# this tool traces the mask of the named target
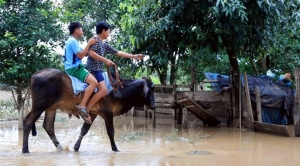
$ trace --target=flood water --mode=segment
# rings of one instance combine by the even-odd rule
[[[157,128],[153,130],[151,119],[147,119],[135,117],[119,116],[114,119],[115,127],[115,139],[117,147],[122,152],[113,152],[107,135],[103,119],[98,116],[93,124],[90,131],[83,139],[79,152],[73,152],[73,146],[78,136],[83,121],[78,119],[72,118],[70,120],[65,116],[56,119],[55,128],[56,136],[64,148],[64,151],[57,151],[46,132],[42,127],[43,120],[36,122],[38,135],[36,137],[30,136],[29,143],[30,154],[21,154],[22,144],[22,131],[19,131],[17,121],[0,121],[0,165],[20,165],[24,166],[57,165],[109,165],[132,166],[136,165],[141,166],[148,165],[152,166],[163,165],[214,165],[278,165],[299,165],[300,161],[300,138],[294,137],[286,137],[243,130],[235,129],[224,127],[210,128],[212,127],[204,128],[198,125],[190,125],[188,129],[184,129],[179,126],[175,126],[173,120],[161,119],[157,120]]]

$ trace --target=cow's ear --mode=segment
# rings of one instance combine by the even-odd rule
[[[143,96],[145,99],[147,95],[149,90],[147,83],[147,81],[143,79],[144,80],[143,83],[143,90],[144,94],[143,92]]]

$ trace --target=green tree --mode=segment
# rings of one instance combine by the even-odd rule
[[[268,50],[266,50],[266,55],[268,56],[269,60],[266,66],[273,72],[277,74],[282,74],[288,72],[293,74],[294,67],[299,66],[300,56],[300,26],[299,21],[300,23],[300,3],[298,0],[295,4],[293,1],[288,1],[286,5],[290,6],[291,10],[285,11],[286,17],[273,28],[273,31],[275,35],[276,40],[270,42],[270,46]]]
[[[33,1],[17,0],[12,1],[6,1],[0,4],[0,14],[1,18],[0,23],[0,81],[7,84],[15,87],[17,107],[19,114],[19,127],[22,128],[22,122],[24,102],[28,94],[27,88],[30,82],[30,78],[33,73],[41,69],[49,67],[59,67],[61,60],[61,56],[54,54],[52,50],[57,47],[63,37],[61,26],[59,23],[58,16],[59,11],[55,7],[53,3],[49,1],[31,0]]]
[[[190,66],[194,66],[193,62],[197,62],[202,58],[200,54],[195,54],[204,48],[209,48],[212,54],[209,56],[215,56],[224,51],[228,56],[232,78],[233,87],[236,93],[236,99],[238,99],[238,85],[240,73],[238,59],[243,58],[250,61],[253,65],[256,61],[266,61],[267,54],[272,44],[277,41],[275,27],[279,28],[282,23],[294,16],[290,16],[290,13],[294,13],[299,11],[299,3],[294,1],[273,1],[255,0],[245,1],[227,0],[205,1],[183,0],[174,1],[170,0],[152,1],[130,1],[128,0],[122,3],[127,7],[123,7],[127,14],[121,20],[134,40],[134,50],[143,50],[151,55],[152,66],[160,76],[161,82],[165,83],[168,64],[171,68],[171,77],[174,76],[173,71],[177,72],[178,61],[184,61],[190,63]],[[257,66],[259,70],[264,71],[266,67],[262,66]],[[296,26],[297,23],[290,22],[289,27]],[[135,10],[128,11],[128,6]]]

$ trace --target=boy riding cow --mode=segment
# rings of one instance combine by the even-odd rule
[[[81,48],[77,40],[83,36],[83,32],[81,23],[76,22],[72,22],[69,27],[70,36],[66,42],[65,51],[65,60],[64,64],[66,73],[77,78],[83,82],[89,83],[85,91],[82,99],[80,103],[75,106],[86,123],[91,123],[91,119],[88,113],[89,109],[98,101],[104,96],[106,95],[107,91],[102,73],[103,71],[103,61],[108,67],[115,64],[104,56],[108,53],[114,54],[121,57],[128,58],[132,58],[138,60],[142,59],[144,57],[140,54],[136,55],[129,54],[115,49],[108,45],[105,41],[108,37],[110,33],[110,26],[106,21],[102,21],[97,24],[96,28],[97,36],[89,39],[88,43],[84,49]],[[84,67],[81,59],[89,53],[90,56],[88,57],[87,70]],[[98,92],[97,92],[91,97],[93,92],[96,87],[98,88]]]

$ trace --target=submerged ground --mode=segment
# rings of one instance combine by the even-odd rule
[[[22,131],[18,131],[17,121],[0,121],[0,157],[1,165],[89,165],[184,165],[297,165],[300,161],[300,139],[295,137],[285,137],[247,131],[240,132],[239,129],[232,129],[223,127],[219,128],[194,128],[186,129],[174,128],[172,120],[164,120],[158,121],[159,124],[155,130],[151,127],[151,121],[140,118],[122,116],[115,118],[115,123],[116,133],[115,137],[117,146],[121,152],[112,152],[104,124],[102,118],[97,118],[90,131],[84,139],[79,152],[74,152],[72,148],[79,134],[82,121],[77,119],[65,120],[61,119],[61,122],[56,122],[55,127],[58,139],[65,147],[65,151],[57,151],[42,126],[42,121],[37,122],[38,132],[38,136],[34,137],[30,136],[29,143],[31,154],[21,154],[22,140]]]
[[[222,127],[210,128],[203,128],[198,122],[190,123],[189,127],[185,128],[175,125],[174,120],[162,119],[157,119],[157,129],[152,128],[152,120],[139,117],[119,116],[114,119],[115,127],[115,138],[118,149],[122,152],[112,152],[103,119],[99,117],[96,119],[89,132],[83,140],[79,152],[73,152],[73,146],[78,136],[83,120],[74,118],[69,119],[65,113],[58,112],[55,124],[55,129],[57,137],[64,147],[64,151],[57,151],[55,147],[42,126],[43,121],[41,117],[37,123],[38,136],[34,137],[30,136],[29,145],[30,154],[22,154],[22,130],[18,130],[18,122],[15,120],[9,120],[1,119],[0,124],[0,165],[20,165],[24,166],[29,165],[33,166],[46,165],[116,165],[126,166],[161,165],[239,165],[245,166],[250,165],[298,165],[300,162],[300,138],[294,137],[286,137],[255,132],[244,129]]]

